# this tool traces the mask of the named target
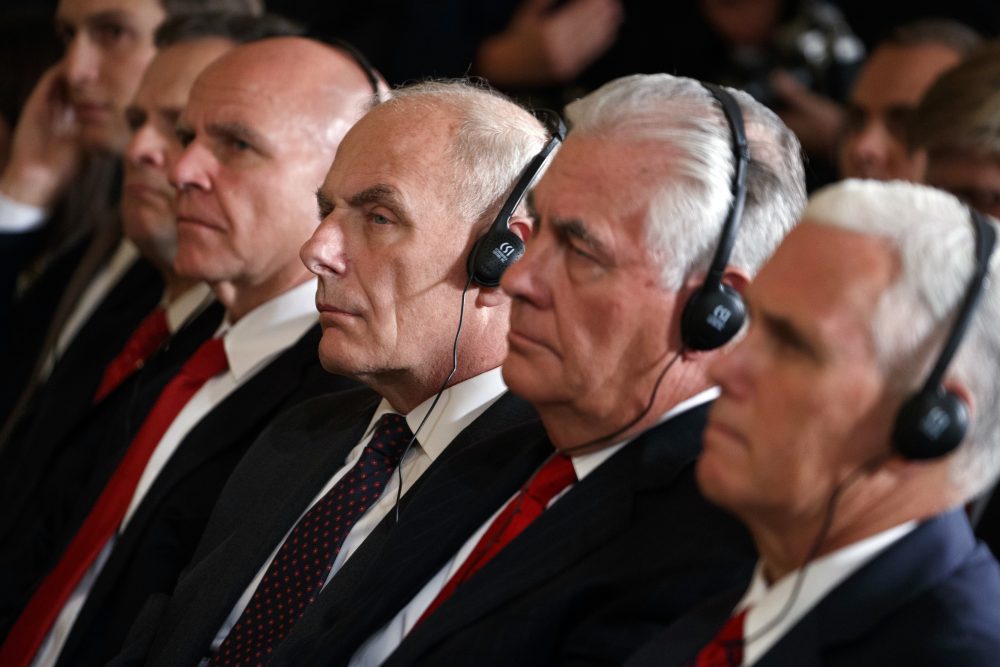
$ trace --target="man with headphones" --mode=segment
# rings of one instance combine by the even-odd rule
[[[977,544],[961,506],[994,481],[1000,471],[1000,390],[996,362],[1000,339],[1000,291],[991,277],[999,263],[995,255],[996,222],[971,211],[949,194],[902,182],[846,181],[815,194],[802,219],[747,291],[752,323],[742,343],[712,366],[711,376],[723,389],[710,414],[696,476],[707,497],[740,517],[753,535],[761,556],[752,583],[724,595],[678,622],[642,649],[630,664],[807,665],[995,665],[1000,651],[1000,568],[985,545]]]
[[[299,252],[303,263],[318,279],[311,287],[323,332],[317,351],[326,371],[362,380],[368,389],[324,396],[291,409],[258,439],[231,478],[214,511],[193,562],[169,600],[164,596],[150,604],[121,660],[167,665],[195,664],[206,658],[212,664],[318,664],[328,659],[302,660],[295,651],[339,619],[359,624],[370,609],[409,593],[440,549],[471,519],[478,522],[479,492],[495,480],[506,481],[492,492],[513,493],[523,473],[545,457],[541,429],[531,405],[507,393],[499,368],[505,354],[509,299],[495,284],[505,264],[516,258],[532,227],[522,204],[526,191],[562,139],[558,122],[547,128],[535,116],[499,94],[467,83],[427,83],[402,88],[374,106],[346,135],[313,202],[321,223]],[[484,456],[465,456],[470,446],[493,439]],[[375,577],[379,592],[358,584],[363,576]],[[435,485],[425,479],[438,470]]]
[[[694,485],[693,467],[706,405],[715,396],[703,372],[712,351],[739,330],[741,305],[732,285],[741,287],[797,218],[805,193],[797,141],[775,116],[747,96],[664,75],[631,77],[615,81],[567,108],[570,135],[531,195],[538,225],[522,259],[504,273],[500,284],[513,300],[504,377],[512,391],[535,405],[547,430],[543,457],[522,470],[514,488],[501,489],[498,478],[485,480],[474,495],[453,491],[454,502],[477,503],[478,520],[467,520],[442,543],[420,545],[437,553],[437,566],[425,569],[422,582],[392,604],[383,601],[377,579],[392,565],[388,559],[358,584],[380,602],[332,627],[300,661],[358,665],[461,664],[547,665],[575,658],[619,663],[656,627],[730,584],[747,579],[752,561],[750,542],[735,522],[702,500]],[[682,334],[681,313],[689,296],[693,302]],[[509,441],[506,456],[515,456],[519,443]],[[469,458],[496,444],[469,449]],[[429,474],[426,485],[438,484],[439,475]]]

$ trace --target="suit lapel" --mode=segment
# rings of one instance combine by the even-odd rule
[[[534,588],[542,586],[630,526],[635,496],[649,488],[670,486],[675,478],[692,462],[698,448],[698,439],[691,436],[692,431],[701,431],[707,406],[701,406],[648,431],[627,445],[574,487],[462,586],[408,636],[400,648],[401,653],[417,657],[427,648],[476,621],[511,600]]]
[[[350,400],[346,405],[324,398],[314,402],[331,409],[333,418],[320,426],[265,432],[241,465],[240,472],[247,471],[240,487],[253,487],[254,494],[239,494],[246,501],[238,509],[216,505],[215,513],[236,514],[231,532],[213,536],[213,546],[207,553],[195,555],[192,568],[182,579],[174,595],[184,606],[184,615],[172,618],[173,626],[166,635],[156,637],[166,651],[158,656],[158,664],[193,664],[206,654],[213,637],[265,561],[360,440],[378,402],[378,397],[367,392],[355,392],[362,400]],[[293,451],[285,447],[287,441],[296,442]],[[266,460],[266,467],[254,465]]]
[[[316,636],[328,627],[321,640],[323,661],[330,663],[346,661],[359,643],[393,617],[493,511],[508,498],[552,450],[534,412],[525,402],[507,393],[454,440],[402,499],[398,525],[393,514],[388,515],[331,581],[314,606],[292,632],[272,664],[295,664],[304,661],[298,652],[316,644]]]
[[[712,640],[729,617],[736,605],[745,593],[745,587],[741,586],[728,591],[710,600],[679,619],[652,639],[627,661],[626,667],[670,667],[692,664],[698,652]]]
[[[975,540],[963,514],[954,510],[926,521],[856,572],[827,595],[761,659],[760,665],[820,664],[824,650],[854,641],[870,632],[895,611],[917,597],[946,577],[969,557],[975,546]]]

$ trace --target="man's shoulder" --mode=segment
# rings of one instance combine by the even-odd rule
[[[376,393],[364,387],[356,387],[314,396],[297,403],[281,413],[261,435],[261,439],[274,439],[276,443],[292,446],[298,441],[294,438],[289,440],[290,435],[298,434],[305,439],[314,436],[331,436],[340,431],[358,426],[361,421],[367,422],[381,399]]]

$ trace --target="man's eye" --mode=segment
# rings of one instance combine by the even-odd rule
[[[387,225],[392,224],[392,221],[387,217],[377,213],[370,213],[369,217],[372,222],[377,225]]]
[[[193,132],[183,129],[175,129],[175,135],[177,139],[181,146],[186,147],[193,142],[195,136]]]
[[[113,45],[120,41],[125,35],[127,31],[123,25],[113,22],[102,22],[92,27],[90,31],[91,35],[95,42],[102,45],[109,46]]]
[[[235,138],[231,138],[228,142],[229,147],[238,152],[248,151],[252,148],[251,144],[241,139]]]
[[[142,111],[138,109],[127,109],[125,112],[125,119],[130,131],[135,132],[143,126],[146,120],[146,114]]]
[[[598,263],[598,258],[580,246],[571,243],[569,247],[572,254],[578,258],[586,260],[591,262]]]

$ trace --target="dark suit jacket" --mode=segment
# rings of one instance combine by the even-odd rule
[[[119,403],[129,390],[124,384],[104,401],[107,405],[93,406],[93,398],[107,365],[117,356],[135,329],[160,301],[163,287],[159,274],[147,262],[139,260],[109,293],[80,330],[55,366],[48,382],[37,391],[31,406],[0,450],[0,494],[3,510],[0,520],[0,542],[25,509],[25,504],[68,448],[91,437],[93,442],[99,442],[98,436],[85,436],[86,430],[111,424]],[[222,316],[221,306],[216,305],[176,333],[180,343],[158,355],[183,362],[195,348],[188,349],[187,340],[197,346],[217,328]],[[80,475],[89,467],[85,461],[78,461],[75,469]],[[155,373],[145,373],[147,386]],[[45,510],[35,506],[32,511],[39,513]],[[64,480],[61,484],[65,489],[70,485]]]
[[[874,667],[887,665],[984,667],[997,665],[1000,658],[1000,569],[988,550],[976,542],[964,514],[955,511],[930,519],[876,557],[829,593],[759,660],[759,667],[812,666]],[[683,665],[714,637],[746,590],[736,588],[677,622],[640,650],[627,664],[637,667],[645,665]]]
[[[194,664],[209,652],[212,639],[263,563],[360,440],[380,398],[367,390],[339,396],[323,397],[297,407],[264,433],[231,479],[214,512],[194,560],[169,600],[164,595],[150,601],[136,624],[119,664],[145,663],[159,665]],[[474,498],[486,482],[513,459],[531,471],[546,454],[539,446],[542,430],[533,409],[521,400],[506,393],[452,441],[402,500],[399,524],[391,512],[337,573],[285,640],[292,645],[317,633],[328,610],[349,593],[381,552],[397,554],[401,544],[407,567],[394,566],[395,582],[406,590],[421,585],[425,565],[409,569],[422,550],[438,546],[433,542],[442,531],[447,535],[451,519],[463,515],[463,501]],[[459,461],[470,448],[486,440],[503,442],[504,448],[492,447],[491,461],[475,460],[473,465],[459,464],[457,469],[471,474],[466,478],[449,475],[451,461]],[[435,514],[434,525],[412,521],[410,509],[418,506]],[[436,471],[442,471],[450,484],[430,486],[424,481]],[[522,443],[535,442],[534,455],[525,457]],[[407,537],[394,542],[397,531]]]
[[[981,500],[983,504],[982,510],[975,527],[975,531],[978,538],[987,544],[996,558],[1000,558],[1000,489],[995,484]]]
[[[213,304],[175,334],[167,346],[149,360],[142,369],[124,382],[102,402],[74,418],[54,419],[50,415],[62,415],[58,403],[45,405],[41,414],[49,415],[20,443],[23,447],[11,478],[13,483],[6,485],[0,520],[0,635],[5,634],[33,588],[58,557],[67,538],[80,525],[164,387],[199,345],[216,330],[222,316],[221,306]]]
[[[321,332],[317,325],[218,405],[187,434],[157,478],[123,532],[88,597],[69,636],[58,665],[101,665],[117,653],[130,626],[149,594],[169,592],[195,550],[213,506],[229,475],[248,447],[270,420],[283,410],[307,398],[354,385],[348,379],[328,374],[319,367],[316,350]],[[73,535],[68,531],[64,543]]]
[[[645,616],[650,606],[636,605],[642,611],[596,620],[618,600],[633,596],[640,601],[652,582],[667,582],[652,621],[665,622],[749,574],[754,556],[749,538],[735,521],[704,501],[694,485],[693,466],[707,409],[704,405],[652,429],[622,449],[575,486],[411,632],[385,664],[550,665],[561,659],[621,660],[657,627]],[[276,664],[345,664],[361,643],[390,620],[511,494],[501,493],[457,534],[421,539],[419,533],[397,549],[408,548],[412,559],[429,559],[421,579],[400,592],[391,591],[392,583],[410,570],[410,561],[385,559],[384,567],[375,566],[322,637]],[[537,466],[516,479],[511,492],[526,480]],[[425,489],[436,480],[428,476]]]

